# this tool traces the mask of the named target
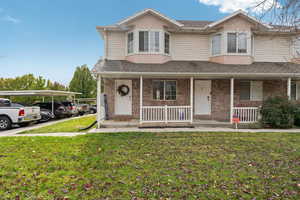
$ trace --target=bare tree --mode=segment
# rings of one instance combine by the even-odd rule
[[[256,10],[258,14],[257,13],[259,19],[271,22],[271,24],[275,27],[279,29],[284,29],[292,31],[296,31],[300,29],[300,0],[257,0],[258,2],[249,10]]]

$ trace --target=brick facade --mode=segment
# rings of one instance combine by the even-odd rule
[[[211,91],[211,115],[201,116],[195,116],[195,119],[209,119],[221,121],[229,121],[230,115],[230,79],[219,79],[217,80],[212,80]],[[173,101],[161,101],[153,100],[152,87],[152,81],[155,79],[143,79],[143,106],[151,106],[174,105],[172,106],[190,105],[190,83],[189,79],[168,79],[177,81],[177,99]],[[116,79],[104,78],[104,92],[107,96],[108,108],[108,113],[109,119],[138,119],[139,117],[140,101],[139,97],[140,93],[140,84],[139,79],[132,79],[132,116],[118,116],[114,115],[115,84]],[[263,98],[265,99],[271,96],[286,96],[287,92],[287,80],[264,80],[263,83]],[[259,106],[263,103],[260,101],[240,100],[240,90],[239,86],[240,80],[235,80],[234,91],[234,106],[238,107],[255,106]]]

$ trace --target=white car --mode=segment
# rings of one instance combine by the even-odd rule
[[[25,126],[33,122],[37,121],[41,119],[40,111],[40,107],[26,107],[19,104],[15,104],[11,103],[9,99],[6,99],[0,98],[0,130],[6,130],[11,128],[13,124],[17,124],[21,126]]]

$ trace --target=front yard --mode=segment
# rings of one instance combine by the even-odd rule
[[[71,138],[61,137],[14,137],[0,138],[0,199],[157,199],[300,199],[300,134],[290,133],[111,133],[80,136]]]

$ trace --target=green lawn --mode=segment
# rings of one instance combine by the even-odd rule
[[[36,133],[46,133],[65,132],[80,132],[80,128],[83,128],[88,126],[93,123],[96,119],[96,116],[94,115],[90,116],[86,116],[78,118],[68,120],[68,121],[61,122],[51,125],[36,129],[25,131],[20,133],[20,134],[31,133],[29,134]]]
[[[113,199],[269,199],[300,199],[300,134],[290,133],[108,133],[106,134],[95,134],[73,137],[12,137],[0,138],[0,199]]]

